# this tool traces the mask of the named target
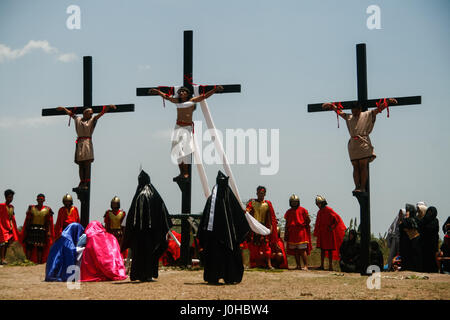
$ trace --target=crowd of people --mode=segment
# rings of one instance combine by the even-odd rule
[[[388,246],[390,250],[387,269],[392,271],[401,270],[408,270],[420,272],[437,272],[450,273],[449,257],[450,216],[442,226],[442,230],[444,234],[444,240],[440,248],[439,245],[439,222],[437,218],[437,209],[432,206],[428,207],[424,202],[418,202],[415,206],[411,204],[406,204],[405,208],[400,209],[389,229],[387,238]]]
[[[158,276],[158,267],[160,262],[164,265],[176,265],[180,256],[181,235],[173,231],[169,234],[172,224],[164,202],[150,182],[150,178],[143,170],[138,178],[139,184],[128,215],[120,207],[120,200],[116,195],[104,216],[104,225],[98,221],[92,221],[85,229],[81,226],[78,210],[69,194],[65,194],[54,225],[52,209],[44,204],[46,195],[38,194],[35,205],[29,205],[21,233],[17,228],[13,205],[14,191],[9,189],[4,192],[5,203],[0,204],[0,262],[4,265],[7,249],[13,241],[19,241],[22,245],[27,258],[36,263],[46,263],[46,281],[66,281],[68,277],[66,270],[69,266],[77,265],[81,271],[81,281],[121,280],[126,278],[125,260],[131,259],[130,280],[147,281]],[[216,283],[222,278],[228,283],[240,283],[245,267],[244,251],[249,250],[249,268],[289,269],[287,255],[293,256],[296,264],[294,269],[308,270],[308,257],[313,249],[312,235],[316,240],[316,246],[321,252],[319,270],[324,270],[327,257],[329,270],[333,270],[333,260],[338,261],[341,272],[361,272],[360,250],[357,231],[347,229],[340,216],[328,204],[324,196],[317,196],[315,200],[318,209],[313,232],[308,210],[301,206],[299,197],[294,194],[289,199],[289,208],[284,215],[284,238],[272,204],[266,197],[266,188],[260,185],[256,191],[256,198],[247,201],[246,212],[270,231],[267,235],[252,230],[238,201],[228,185],[228,177],[219,172],[216,185],[206,204],[196,237],[193,244],[205,269],[204,280],[210,283]],[[439,249],[439,227],[436,208],[419,201],[416,206],[408,204],[398,214],[389,229],[387,237],[389,255],[386,266],[378,241],[374,240],[370,243],[370,264],[389,271],[406,270],[421,272],[449,272],[450,216],[441,228],[445,235],[443,243]]]

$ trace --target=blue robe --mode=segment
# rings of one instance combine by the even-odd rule
[[[69,266],[76,265],[77,257],[76,247],[79,237],[84,233],[84,228],[78,223],[71,223],[65,228],[60,237],[52,246],[49,253],[46,265],[46,274],[45,281],[67,281],[68,277],[72,275],[73,272],[67,275],[67,269]]]

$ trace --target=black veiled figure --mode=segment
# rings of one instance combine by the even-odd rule
[[[412,271],[421,272],[422,270],[422,254],[421,243],[418,224],[417,212],[414,206],[410,204],[406,204],[406,211],[409,212],[409,217],[403,220],[399,227],[401,232],[400,245],[400,253],[402,261],[402,270],[408,270]],[[416,234],[418,236],[411,237]]]
[[[216,180],[217,184],[213,189],[212,194],[207,200],[203,213],[199,228],[199,238],[201,247],[204,249],[204,280],[210,283],[218,283],[219,279],[224,279],[226,284],[238,283],[242,280],[244,269],[240,247],[250,229],[243,209],[228,184],[228,178],[220,170]]]
[[[121,251],[131,247],[132,260],[130,274],[130,280],[148,281],[158,277],[158,265],[159,259],[168,246],[167,233],[172,225],[164,202],[157,191],[150,182],[150,177],[143,169],[138,176],[138,186],[128,213]]]
[[[421,239],[422,255],[422,262],[423,272],[438,272],[438,266],[436,260],[436,254],[439,249],[439,222],[437,218],[437,209],[431,205],[427,210],[426,213],[422,219],[418,221],[419,231]]]

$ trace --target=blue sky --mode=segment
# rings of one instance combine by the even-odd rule
[[[288,198],[293,192],[300,196],[302,206],[315,214],[314,196],[322,193],[347,224],[351,218],[359,217],[359,206],[350,193],[353,188],[352,171],[347,151],[348,132],[342,120],[338,129],[335,115],[331,113],[307,113],[307,103],[356,99],[356,69],[355,44],[367,43],[368,97],[422,95],[422,105],[392,108],[388,119],[385,112],[379,116],[371,136],[378,158],[371,164],[372,230],[376,234],[385,232],[399,209],[407,203],[425,202],[436,207],[441,225],[450,213],[450,175],[447,164],[450,150],[449,107],[450,64],[449,59],[450,4],[446,1],[117,1],[14,1],[2,0],[0,4],[0,147],[3,151],[0,166],[0,189],[12,188],[16,193],[14,202],[18,224],[22,225],[27,205],[34,203],[37,193],[47,194],[47,204],[56,212],[61,205],[62,196],[78,183],[78,168],[73,161],[75,129],[67,126],[68,117],[40,117],[42,107],[82,105],[82,56],[93,56],[93,104],[132,103],[136,105],[134,113],[107,114],[99,122],[94,134],[95,161],[93,165],[91,204],[91,220],[100,220],[114,195],[121,197],[123,209],[127,211],[136,188],[138,171],[141,165],[150,174],[153,183],[162,195],[171,213],[179,213],[181,200],[179,189],[171,180],[179,171],[170,161],[170,133],[175,121],[176,109],[168,103],[165,110],[159,97],[135,97],[136,87],[182,84],[183,30],[194,30],[194,82],[200,84],[241,83],[243,92],[213,96],[208,101],[217,129],[280,129],[280,169],[276,175],[260,176],[261,164],[232,165],[242,199],[254,197],[257,185],[266,185],[268,197],[281,217],[288,207]],[[368,30],[366,8],[374,4],[381,8],[381,30]],[[81,30],[68,30],[66,8],[77,4],[81,10]],[[205,201],[198,178],[194,173],[193,212],[202,211]],[[205,166],[211,187],[220,166]],[[203,117],[198,108],[194,118],[199,122]]]

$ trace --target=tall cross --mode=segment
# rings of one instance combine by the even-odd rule
[[[92,56],[83,56],[83,106],[80,106],[68,108],[73,114],[82,114],[86,108],[92,108],[94,113],[98,113],[103,110],[103,106],[92,106]],[[81,216],[80,221],[85,229],[89,222],[90,198],[90,175],[88,178],[87,189],[73,188],[73,191],[77,193],[78,198],[81,203]],[[119,104],[115,110],[111,109],[107,113],[118,112],[134,112],[134,104]],[[49,108],[45,109],[42,109],[42,116],[53,116],[66,115],[65,111],[60,111],[55,108]]]
[[[195,216],[191,212],[191,190],[192,182],[191,178],[192,168],[192,153],[190,156],[191,161],[188,165],[189,176],[186,182],[177,181],[178,184],[182,193],[182,197],[181,210],[183,219],[182,219],[181,242],[181,265],[186,266],[191,265],[191,258],[189,253],[190,233],[190,225],[187,219],[191,216]],[[193,87],[195,85],[193,81],[193,30],[188,30],[184,32],[183,77],[183,86],[187,87],[192,92],[194,92]],[[158,94],[150,93],[150,89],[158,89],[164,93],[171,95],[176,93],[175,86],[161,86],[157,87],[137,88],[137,96],[155,96]],[[222,85],[223,91],[215,93],[224,93],[241,92],[241,84],[231,84],[229,85]],[[199,93],[205,93],[214,88],[216,85],[199,85]]]
[[[360,205],[361,255],[360,254],[361,263],[361,274],[366,276],[366,270],[369,265],[370,251],[369,252],[371,235],[370,228],[370,181],[369,168],[367,168],[368,176],[366,188],[366,194],[355,192],[353,194],[357,199]],[[368,99],[367,80],[366,44],[362,43],[356,45],[357,67],[357,84],[358,102],[360,102],[363,107],[362,111],[366,111],[370,108],[376,108],[380,99]],[[388,106],[390,107],[406,105],[421,104],[421,96],[410,96],[406,97],[396,97],[397,104]],[[314,112],[329,111],[322,108],[322,103],[318,103],[314,104],[308,104],[308,112]],[[343,101],[341,103],[344,109],[352,109],[356,101]]]

